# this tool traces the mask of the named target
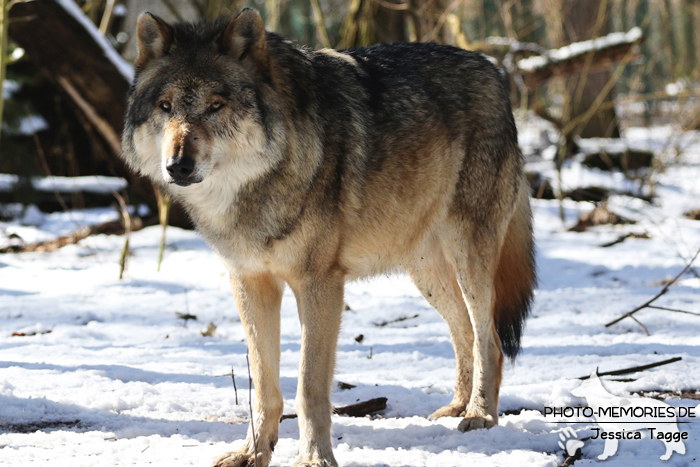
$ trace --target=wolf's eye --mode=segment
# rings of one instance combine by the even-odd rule
[[[166,112],[170,112],[171,108],[171,103],[168,101],[164,101],[159,104],[159,105],[162,110]]]
[[[211,104],[210,108],[212,111],[216,111],[221,109],[224,105],[223,102],[219,101],[216,101]]]

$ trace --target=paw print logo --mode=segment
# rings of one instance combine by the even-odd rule
[[[560,440],[558,444],[560,448],[564,449],[568,456],[574,456],[578,450],[584,446],[584,442],[574,438],[578,438],[576,432],[570,427],[566,427],[559,435]]]

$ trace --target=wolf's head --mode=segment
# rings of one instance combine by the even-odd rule
[[[264,170],[266,162],[259,156],[264,146],[269,117],[263,107],[264,88],[270,89],[270,68],[264,27],[260,16],[255,10],[245,9],[233,20],[210,23],[187,23],[171,25],[147,12],[138,18],[137,33],[139,54],[135,67],[135,78],[129,97],[123,141],[124,155],[130,165],[157,182],[185,187],[202,182],[216,170],[230,178],[250,179]]]

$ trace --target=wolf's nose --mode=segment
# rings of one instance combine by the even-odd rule
[[[171,157],[166,164],[166,169],[169,175],[176,181],[182,181],[188,178],[194,171],[195,164],[193,159],[185,156],[180,157]]]

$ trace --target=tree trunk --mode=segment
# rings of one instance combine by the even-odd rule
[[[607,16],[602,20],[597,31],[596,25],[601,4],[601,0],[562,0],[562,8],[564,21],[562,32],[565,43],[579,42],[608,34],[609,30]],[[574,119],[580,115],[586,113],[611,78],[611,73],[608,69],[587,74],[585,72],[577,77],[572,77],[568,80],[566,88],[570,99],[570,119]],[[581,130],[580,136],[584,138],[601,137],[620,138],[618,122],[614,107],[597,112]],[[604,103],[612,101],[612,90],[605,98]]]

